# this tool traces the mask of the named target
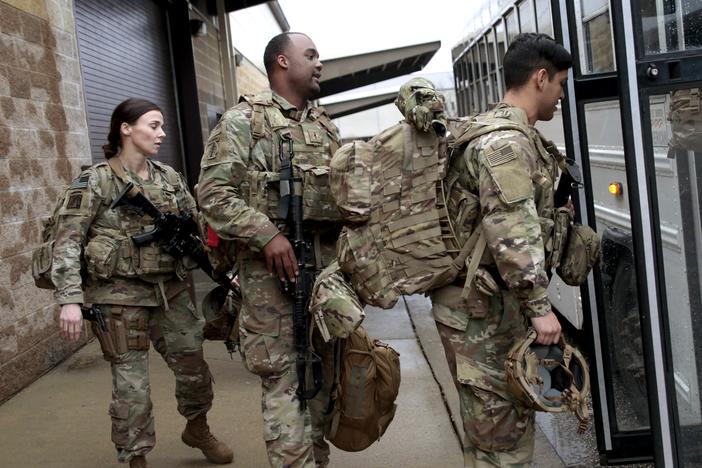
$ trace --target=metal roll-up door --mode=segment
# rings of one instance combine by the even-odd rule
[[[80,59],[87,111],[92,158],[94,162],[104,161],[104,155],[100,146],[106,143],[111,114],[117,104],[129,97],[141,97],[156,103],[163,111],[166,137],[156,158],[182,172],[183,163],[173,78],[173,71],[165,10],[154,1],[134,0],[75,0],[75,13]]]

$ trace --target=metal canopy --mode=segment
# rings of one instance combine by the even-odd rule
[[[426,43],[379,51],[328,60],[323,60],[324,67],[322,73],[321,92],[319,97],[324,97],[388,79],[408,74],[422,69],[433,57],[441,45],[440,40]]]
[[[329,115],[333,118],[337,118],[390,103],[394,101],[397,95],[397,91],[387,93],[342,101],[325,104],[323,105]]]
[[[224,0],[225,11],[228,13],[234,11],[245,8],[257,5],[266,2],[266,0]],[[208,13],[215,15],[217,12],[216,0],[207,0],[207,5]]]

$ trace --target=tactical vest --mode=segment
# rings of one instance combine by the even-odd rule
[[[451,282],[461,269],[463,260],[446,212],[441,182],[445,173],[446,161],[446,141],[432,132],[420,132],[405,121],[385,130],[368,142],[355,141],[344,146],[336,152],[331,164],[331,187],[340,210],[351,223],[344,227],[338,241],[337,256],[340,268],[349,278],[360,298],[366,303],[385,308],[393,307],[400,295],[426,291]]]
[[[479,265],[493,263],[480,228],[480,208],[478,196],[456,185],[457,177],[451,170],[447,175],[447,142],[432,132],[420,132],[403,122],[384,131],[366,143],[357,141],[345,145],[335,154],[331,164],[331,186],[338,206],[348,224],[342,231],[338,243],[337,257],[341,270],[347,275],[358,295],[365,303],[384,308],[392,307],[400,295],[424,292],[452,283],[465,266],[466,274],[463,295],[467,297]],[[524,125],[505,118],[486,119],[477,117],[465,121],[458,129],[458,137],[451,145],[454,154],[458,154],[473,140],[494,131],[514,130],[524,133],[532,141],[545,161],[562,159],[555,146]],[[571,220],[567,210],[551,210],[540,221],[549,264],[556,267],[567,240],[567,233]],[[553,187],[552,183],[539,192],[536,197],[552,197],[542,202],[552,207]]]
[[[146,215],[141,215],[131,207],[121,206],[114,209],[108,209],[109,205],[123,187],[123,182],[119,181],[107,163],[100,163],[94,167],[94,173],[98,178],[104,197],[104,202],[90,227],[87,243],[84,248],[84,257],[87,271],[94,278],[105,280],[114,277],[139,278],[148,282],[157,282],[175,273],[181,278],[185,278],[185,268],[181,262],[163,251],[156,242],[138,248],[130,237],[150,230],[154,227],[149,222],[151,218]],[[182,207],[184,186],[174,170],[155,161],[151,161],[153,165],[152,179],[141,184],[141,188],[148,199],[163,212],[180,213],[179,202]]]
[[[531,142],[541,161],[542,177],[534,181],[534,195],[536,206],[542,208],[539,217],[546,257],[547,271],[560,265],[561,258],[566,246],[569,228],[572,222],[572,217],[568,208],[555,208],[553,203],[554,185],[557,178],[556,167],[551,161],[555,161],[562,170],[565,160],[554,144],[535,130],[522,123],[509,119],[510,109],[499,109],[490,113],[477,115],[464,120],[456,131],[457,137],[450,145],[453,154],[460,155],[474,141],[483,136],[496,131],[516,131],[525,135]],[[458,184],[458,168],[452,165],[449,169],[445,184],[446,192],[450,194],[448,206],[450,216],[455,222],[460,242],[465,242],[470,235],[480,235],[481,208],[476,186],[475,193]],[[471,257],[479,256],[481,265],[494,263],[483,242],[475,242],[482,251],[471,253]]]
[[[270,148],[266,148],[265,153],[270,155],[271,171],[263,171],[251,168],[248,172],[246,180],[240,187],[242,197],[248,205],[267,215],[272,221],[283,221],[279,213],[280,192],[279,187],[280,154],[281,149],[287,154],[289,150],[287,142],[281,145],[282,139],[292,139],[293,145],[292,165],[294,178],[298,180],[295,184],[296,194],[302,194],[303,204],[303,219],[310,221],[332,222],[341,220],[341,216],[337,208],[329,187],[329,166],[331,157],[339,146],[336,130],[328,115],[318,107],[310,109],[309,118],[302,122],[286,118],[278,107],[274,105],[272,96],[269,92],[254,96],[241,97],[252,107],[250,151],[266,136],[270,136]]]

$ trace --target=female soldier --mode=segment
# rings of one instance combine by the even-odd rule
[[[164,213],[195,212],[196,206],[183,179],[173,168],[151,159],[158,151],[164,136],[162,111],[154,104],[142,99],[131,98],[119,104],[112,114],[108,143],[103,148],[107,162],[98,163],[82,173],[69,187],[60,210],[53,253],[51,277],[56,289],[57,302],[61,304],[60,323],[62,336],[71,341],[79,339],[82,322],[81,304],[97,304],[105,317],[106,331],[92,321],[92,327],[100,342],[105,359],[111,363],[113,396],[109,411],[112,421],[112,440],[116,446],[120,463],[129,461],[131,467],[146,467],[145,455],[154,447],[155,438],[148,370],[149,329],[161,337],[153,343],[175,375],[178,410],[188,421],[182,436],[183,443],[200,449],[212,463],[230,463],[233,457],[232,451],[209,432],[206,416],[213,399],[210,373],[202,352],[204,321],[191,302],[186,281],[189,258],[174,258],[163,250],[157,242],[137,247],[130,237],[153,228],[153,220],[128,206],[110,207],[129,181]]]

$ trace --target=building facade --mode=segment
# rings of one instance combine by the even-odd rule
[[[50,291],[35,288],[31,273],[31,252],[40,242],[43,221],[50,216],[58,197],[83,167],[103,160],[101,147],[106,141],[110,115],[116,104],[131,96],[142,97],[153,101],[164,110],[167,136],[157,158],[183,172],[191,186],[197,181],[200,159],[207,136],[225,109],[235,102],[237,65],[228,30],[228,12],[262,1],[61,0],[0,0],[0,227],[0,402],[4,401],[83,345],[89,334],[84,334],[81,342],[68,344],[58,335],[58,309]],[[243,91],[251,92],[265,83],[265,74],[256,69],[250,70],[245,59],[240,59]],[[265,26],[271,37],[283,28]]]

